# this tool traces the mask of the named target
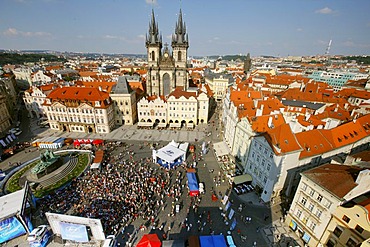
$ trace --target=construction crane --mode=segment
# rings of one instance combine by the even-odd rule
[[[330,40],[326,49],[325,55],[329,55],[330,50],[332,42],[332,40]]]

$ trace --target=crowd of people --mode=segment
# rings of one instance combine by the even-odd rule
[[[130,146],[126,146],[116,155],[108,155],[102,164],[102,169],[86,170],[83,175],[75,179],[67,186],[47,196],[39,201],[40,209],[42,214],[47,211],[70,214],[78,216],[101,219],[104,230],[106,234],[114,234],[118,232],[120,228],[124,227],[139,217],[144,219],[150,221],[164,203],[164,196],[170,194],[177,192],[168,188],[168,178],[165,172],[152,164],[148,160],[143,158],[136,160],[134,152],[130,150]],[[110,154],[116,150],[117,146],[108,145],[103,148]]]

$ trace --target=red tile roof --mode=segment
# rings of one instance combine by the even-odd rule
[[[96,107],[95,104],[96,101],[99,101],[101,105],[102,106],[97,108],[104,108],[111,104],[111,100],[109,96],[109,93],[101,91],[100,91],[96,88],[74,87],[61,87],[63,88],[58,88],[53,90],[47,97],[47,98],[51,99],[52,102],[57,101],[62,102],[68,100],[77,100],[89,102],[91,104]],[[44,103],[45,105],[48,103]]]
[[[264,135],[266,139],[270,145],[276,155],[280,155],[301,150],[301,148],[295,137],[294,133],[292,132],[290,127],[289,124],[284,124],[280,125],[275,128],[269,129]]]
[[[358,175],[360,171],[366,169],[355,166],[353,166],[330,164],[326,164],[304,172],[303,171],[303,175],[310,179],[310,180],[324,188],[329,191],[340,199],[343,199],[345,195],[349,193],[351,190],[357,186],[356,181]]]

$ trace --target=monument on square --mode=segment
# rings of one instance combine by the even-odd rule
[[[60,167],[63,163],[62,159],[60,156],[49,150],[44,151],[46,152],[40,154],[40,159],[39,163],[34,166],[31,170],[31,176],[35,177],[35,178],[39,179],[48,174],[54,171]]]

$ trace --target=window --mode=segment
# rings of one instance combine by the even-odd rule
[[[271,167],[271,164],[267,164],[267,170],[269,171]]]
[[[302,190],[305,191],[306,191],[307,187],[307,184],[303,183],[302,186]]]
[[[323,196],[319,194],[317,197],[317,199],[320,203],[322,201],[323,197]]]
[[[326,200],[324,204],[325,207],[329,209],[332,203],[330,201]]]
[[[307,201],[308,200],[304,197],[302,197],[301,202],[304,206],[305,205]]]
[[[342,233],[343,232],[340,228],[336,227],[333,232],[333,234],[339,238]]]
[[[357,225],[356,224],[355,230],[361,234],[361,232],[362,234],[364,230],[361,226]]]
[[[310,209],[308,210],[312,212],[314,207],[315,206],[311,203],[310,202],[308,209]]]
[[[316,226],[316,223],[312,222],[311,221],[309,228],[312,230],[314,230]]]
[[[342,220],[346,222],[347,223],[351,222],[350,221],[350,218],[345,215],[342,217]]]
[[[326,245],[328,247],[335,247],[336,245],[334,241],[330,239],[329,239]]]
[[[297,208],[296,214],[297,218],[301,219],[300,218],[302,214],[302,211],[298,209]]]
[[[314,190],[312,189],[311,188],[309,193],[311,197],[312,196],[314,195]]]
[[[182,59],[182,55],[181,51],[178,51],[178,61],[181,61]]]
[[[356,247],[357,245],[357,243],[351,238],[349,238],[346,244],[347,247]]]
[[[315,215],[320,218],[322,214],[322,210],[318,209],[316,209],[316,211]]]

